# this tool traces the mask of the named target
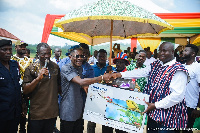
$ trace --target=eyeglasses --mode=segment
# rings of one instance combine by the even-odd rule
[[[82,55],[74,55],[76,56],[72,56],[78,59],[79,58],[84,58],[86,56]]]

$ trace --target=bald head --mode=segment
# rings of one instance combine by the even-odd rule
[[[56,60],[57,59],[59,59],[60,55],[61,57],[62,51],[60,48],[55,48],[54,52]]]
[[[174,59],[174,45],[170,42],[164,42],[160,45],[159,50],[159,59],[164,63],[166,63]]]
[[[55,48],[54,52],[55,51],[58,51],[62,49],[58,48]]]

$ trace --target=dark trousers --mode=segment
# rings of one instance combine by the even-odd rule
[[[188,115],[188,119],[187,128],[193,128],[194,122],[195,122],[195,118],[194,118],[190,115],[193,113],[191,112],[195,109],[187,107]]]
[[[111,127],[106,126],[102,125],[102,133],[113,133],[113,128]]]
[[[95,133],[96,123],[89,121],[88,120],[87,129],[87,133]]]
[[[16,118],[15,118],[11,120],[4,121],[0,121],[0,132],[3,133],[17,133],[18,129],[19,119],[18,117]]]
[[[87,133],[95,133],[96,123],[89,121],[88,120],[87,129]],[[113,133],[113,128],[111,127],[106,126],[102,125],[102,133]]]
[[[187,107],[188,121],[187,126],[187,130],[183,131],[183,133],[193,133],[192,129],[195,121],[195,119],[191,116],[192,112],[194,109],[192,108]]]
[[[81,119],[79,119],[75,121],[67,121],[59,119],[61,120],[60,129],[60,133],[83,133],[83,120]]]
[[[149,117],[148,116],[147,129],[147,133],[176,133],[180,131],[170,130],[168,129],[170,128],[168,128],[163,125],[158,123]]]
[[[28,123],[28,130],[27,128],[28,133],[53,133],[55,122],[56,124],[56,118],[50,118],[52,119],[37,120],[29,120]]]
[[[19,132],[22,133],[26,133],[26,126],[25,128],[26,124],[26,117],[23,117],[21,114],[20,121],[20,128]]]
[[[116,129],[115,128],[115,132],[118,133],[127,133],[127,132],[122,130]]]

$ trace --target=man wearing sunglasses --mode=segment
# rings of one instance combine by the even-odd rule
[[[88,45],[84,43],[81,43],[78,45],[73,46],[69,49],[68,50],[69,53],[66,53],[66,55],[69,55],[71,50],[78,48],[82,48],[83,52],[83,55],[85,55],[81,57],[83,57],[82,67],[83,69],[82,73],[83,77],[81,78],[93,78],[94,76],[94,70],[92,66],[88,63],[88,58],[90,55],[89,51],[89,47]],[[71,63],[71,61],[69,57],[65,57],[67,58],[62,59],[60,63],[58,63],[58,64],[60,68],[60,69],[65,65],[69,63]],[[84,104],[86,100],[86,94],[84,90],[83,92],[83,100]]]
[[[60,108],[61,128],[60,126],[61,132],[74,133],[82,133],[83,131],[83,122],[82,117],[84,105],[82,94],[82,92],[83,88],[87,94],[88,85],[102,81],[103,77],[104,76],[100,76],[93,78],[84,78],[83,80],[83,75],[82,71],[83,71],[82,65],[85,57],[83,54],[83,52],[82,48],[75,48],[70,51],[69,57],[71,61],[72,62],[65,65],[61,68],[61,80],[62,96]]]

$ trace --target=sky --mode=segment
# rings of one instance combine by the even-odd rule
[[[65,14],[75,9],[79,9],[83,5],[95,2],[98,0],[39,0],[41,1],[35,0],[0,0],[0,27],[6,30],[25,42],[29,44],[37,44],[41,42],[43,30],[46,14]],[[200,0],[126,0],[143,8],[153,13],[177,13],[196,12],[200,12]],[[73,45],[74,42],[51,35],[50,35],[47,43],[50,45],[59,45],[63,46],[66,43]]]

